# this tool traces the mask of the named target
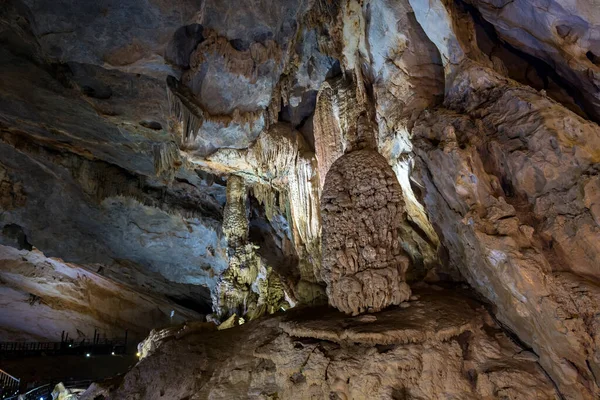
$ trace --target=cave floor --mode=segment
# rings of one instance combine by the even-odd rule
[[[137,398],[161,400],[165,398],[223,399],[246,398],[399,398],[393,394],[406,392],[413,398],[435,399],[442,398],[520,398],[543,399],[558,398],[553,384],[538,364],[536,355],[518,345],[497,325],[481,303],[467,290],[423,285],[413,289],[412,301],[375,313],[352,317],[327,307],[304,307],[276,313],[229,329],[218,330],[211,324],[194,322],[154,332],[145,342],[141,360],[123,377],[90,387],[82,399],[92,400],[101,395],[110,400]]]
[[[474,327],[479,323],[481,304],[462,291],[449,290],[435,286],[427,288],[413,289],[413,300],[398,306],[390,307],[380,312],[352,317],[329,307],[299,309],[290,311],[280,324],[280,328],[292,337],[307,337],[339,343],[348,342],[370,344],[393,344],[422,343],[429,340],[446,340]]]

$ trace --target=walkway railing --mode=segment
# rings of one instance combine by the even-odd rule
[[[105,339],[101,339],[99,335],[94,334],[94,339],[90,340],[86,339],[77,341],[72,339],[64,339],[59,342],[0,342],[0,358],[10,358],[43,355],[57,355],[80,354],[92,353],[94,354],[127,354],[127,331],[125,337],[121,338]]]
[[[0,369],[0,399],[8,399],[18,395],[19,391],[20,381],[19,379],[14,377],[6,372]]]
[[[58,383],[63,382],[63,386],[67,389],[81,389],[85,390],[90,386],[93,381],[91,380],[66,381],[66,380],[55,379],[50,383],[38,386],[19,396],[8,398],[5,400],[40,400],[38,399],[51,400],[52,398],[52,393],[54,389]]]

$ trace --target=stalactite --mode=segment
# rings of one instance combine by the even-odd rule
[[[294,244],[301,261],[300,269],[302,279],[312,282],[317,282],[321,256],[320,250],[319,173],[315,156],[310,150],[300,134],[284,124],[277,124],[261,134],[254,144],[247,150],[221,149],[208,158],[211,165],[234,167],[239,172],[244,172],[258,180],[261,186],[255,185],[258,194],[267,206],[273,203],[275,194],[286,197],[288,201],[284,202],[280,200],[280,205],[289,203],[289,215],[293,233]]]
[[[302,279],[311,282],[320,281],[318,272],[321,264],[321,230],[319,196],[319,174],[316,160],[313,154],[307,151],[306,146],[301,140],[299,146],[300,150],[294,164],[294,173],[290,174],[288,184],[290,211],[294,229],[295,242],[299,255],[303,255],[300,267]]]
[[[366,113],[365,99],[356,78],[341,76],[323,83],[318,95],[314,121],[315,151],[319,162],[320,186],[322,188],[327,171],[336,160],[345,153],[354,149],[362,147],[362,142],[369,142],[365,136],[367,131],[372,132],[368,129],[370,121],[365,121],[361,114]]]
[[[259,202],[264,205],[265,211],[266,216],[269,221],[273,221],[276,214],[276,210],[279,197],[279,192],[273,186],[261,183],[262,182],[255,182],[252,186],[253,195]]]
[[[175,142],[161,142],[153,144],[153,152],[155,172],[157,176],[164,176],[171,179],[174,175],[175,171],[182,163],[179,151],[179,148]]]
[[[227,127],[232,124],[248,127],[249,130],[253,131],[253,125],[259,121],[263,121],[266,126],[276,119],[280,104],[274,103],[274,107],[268,107],[262,110],[251,112],[242,112],[236,109],[229,115],[213,115],[204,110],[199,104],[191,90],[172,76],[167,77],[167,95],[170,113],[172,119],[178,127],[178,131],[180,143],[184,150],[190,149],[194,149],[194,143],[202,128],[205,122],[210,121],[223,127]]]
[[[202,126],[204,119],[204,112],[201,107],[196,104],[193,100],[193,94],[174,77],[170,75],[167,79],[167,95],[170,108],[170,113],[181,126],[182,131],[182,135],[181,139],[183,144],[188,143],[196,138],[199,130]]]

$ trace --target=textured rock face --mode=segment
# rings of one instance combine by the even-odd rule
[[[215,289],[219,277],[228,266],[227,244],[221,228],[225,199],[224,166],[208,173],[189,163],[180,152],[170,116],[164,80],[169,73],[178,77],[191,68],[190,55],[206,40],[204,65],[216,68],[215,48],[206,46],[229,38],[240,53],[253,54],[236,41],[253,25],[256,42],[274,41],[282,52],[298,27],[294,22],[306,10],[302,4],[281,4],[280,14],[251,11],[265,20],[262,27],[242,8],[221,2],[172,5],[131,3],[98,5],[57,5],[55,9],[47,2],[6,1],[0,12],[2,68],[0,127],[0,182],[2,186],[0,228],[0,243],[22,248],[37,248],[48,255],[79,263],[101,263],[118,281],[143,283],[205,311],[212,303],[207,291]],[[316,169],[303,146],[289,192],[293,199],[295,227],[290,229],[283,204],[264,224],[264,239],[286,257],[295,255],[295,246],[302,248],[302,265],[315,282],[311,258],[320,261],[318,199],[304,194],[314,189],[310,184]],[[234,134],[221,142],[212,140],[210,152],[221,146],[244,148],[263,128],[257,124],[250,139],[234,147],[241,139]],[[300,85],[318,87],[331,63],[324,62]],[[272,74],[267,87],[275,86],[279,77]],[[258,214],[262,205],[251,204],[249,211]],[[215,128],[215,137],[227,137],[226,133]],[[266,53],[259,52],[265,63],[271,62]],[[190,285],[183,296],[179,284]],[[233,12],[247,19],[243,25]],[[297,266],[292,266],[289,275],[297,274]],[[134,24],[125,16],[135,14]],[[164,285],[165,279],[172,284],[173,290]],[[233,65],[234,73],[242,67]]]
[[[427,4],[415,0],[413,4],[417,18],[439,50],[445,63],[447,96],[443,108],[422,115],[414,130],[419,186],[423,187],[425,206],[447,249],[450,260],[469,282],[496,305],[498,318],[540,355],[540,361],[566,398],[589,399],[598,397],[596,326],[598,299],[597,278],[598,253],[597,246],[599,229],[593,211],[594,186],[598,172],[598,126],[577,116],[546,97],[546,93],[526,88],[501,76],[507,72],[499,59],[483,57],[475,42],[472,21],[458,8],[440,3],[428,5],[437,12],[428,12]]]
[[[584,108],[597,122],[600,118],[600,96],[598,89],[600,82],[600,15],[597,10],[599,4],[595,0],[575,2],[560,0],[544,2],[517,1],[511,2],[477,1],[468,1],[475,6],[486,20],[493,24],[499,36],[513,46],[544,61],[555,68],[559,75],[580,91],[579,101],[583,102]]]
[[[136,365],[123,380],[112,387],[97,387],[89,390],[81,398],[89,400],[101,394],[107,399],[133,398],[137,397],[149,399],[194,397],[199,398],[319,398],[346,399],[375,398],[408,398],[437,399],[449,396],[462,399],[505,398],[558,399],[558,394],[535,360],[535,355],[518,347],[499,330],[480,307],[458,294],[447,291],[426,291],[407,309],[397,309],[379,314],[352,318],[329,311],[311,309],[249,323],[237,328],[218,332],[191,327],[172,332],[155,346],[153,354]],[[290,326],[289,320],[301,321]]]
[[[520,87],[484,68],[472,66],[459,75],[446,103],[449,107],[462,107],[472,118],[442,109],[418,122],[416,129],[419,159],[422,163],[420,176],[426,189],[425,202],[433,220],[440,228],[451,258],[467,279],[498,307],[498,317],[538,352],[544,365],[564,391],[574,398],[593,398],[598,391],[594,378],[598,360],[595,330],[599,291],[595,286],[568,271],[583,275],[597,276],[598,255],[597,248],[599,227],[584,204],[584,188],[593,184],[595,146],[598,126],[586,122],[534,91]],[[586,148],[593,151],[579,153],[575,146],[587,133]],[[578,241],[569,245],[569,256],[561,251],[567,235]],[[483,91],[488,99],[497,99],[482,104],[478,99]],[[565,199],[576,190],[580,198]],[[570,207],[570,213],[560,212],[562,207]],[[570,140],[561,139],[575,131]],[[562,157],[571,160],[559,162]],[[568,228],[577,224],[578,229]],[[526,101],[527,109],[521,106]]]
[[[131,344],[143,338],[152,328],[202,317],[178,305],[160,294],[160,287],[150,290],[138,285],[140,281],[129,284],[115,283],[111,272],[95,265],[83,266],[65,263],[61,260],[48,258],[38,251],[17,250],[6,246],[0,246],[0,309],[0,341],[58,341],[63,331],[69,333],[69,337],[76,340],[91,339],[96,329],[104,338],[124,337],[126,329]],[[174,289],[170,287],[168,292],[173,293]]]
[[[404,128],[410,128],[422,110],[438,103],[444,95],[444,76],[442,64],[437,48],[427,37],[415,18],[408,1],[394,1],[386,0],[371,2],[369,10],[368,26],[366,32],[371,52],[371,73],[374,77],[373,88],[377,101],[380,140],[380,146],[389,139],[388,135]]]
[[[467,1],[409,0],[287,1],[104,1],[99,3],[38,0],[5,0],[0,10],[0,241],[9,255],[0,264],[7,320],[22,310],[34,317],[29,325],[9,325],[31,337],[45,337],[58,329],[94,325],[121,331],[121,324],[139,332],[166,322],[163,310],[175,301],[207,313],[231,332],[216,333],[211,325],[188,323],[185,329],[157,330],[142,347],[149,354],[112,398],[171,396],[238,398],[277,394],[285,397],[360,398],[376,396],[398,398],[554,398],[557,394],[530,353],[525,361],[483,313],[444,308],[440,303],[458,301],[451,292],[428,309],[411,302],[412,315],[394,306],[411,296],[406,282],[464,280],[488,300],[497,320],[539,356],[539,363],[565,399],[599,398],[600,357],[598,342],[600,239],[600,133],[598,125],[599,24],[596,0]],[[298,303],[312,303],[324,298],[346,313],[374,312],[356,319],[341,316],[316,318],[296,313],[239,327],[235,325]],[[183,362],[165,373],[186,377],[184,384],[171,388],[149,372],[170,363],[170,353]],[[36,324],[42,311],[58,323],[47,331]],[[103,296],[114,320],[88,302]],[[249,343],[248,337],[275,340],[260,348]],[[174,315],[200,317],[181,308]],[[183,349],[204,356],[188,360]],[[65,290],[64,302],[57,298],[57,287]],[[394,316],[408,324],[393,326]],[[141,319],[131,308],[145,311]],[[75,272],[90,279],[74,279]]]
[[[398,237],[400,225],[405,218],[401,189],[393,172],[383,157],[374,151],[360,150],[345,154],[334,163],[327,174],[321,199],[323,250],[322,278],[327,284],[327,292],[330,304],[342,311],[354,315],[367,311],[376,312],[390,305],[397,305],[410,298],[410,287],[404,282],[409,260],[403,253]]]
[[[345,153],[355,147],[358,136],[358,119],[364,107],[356,83],[343,77],[338,77],[323,84],[318,95],[314,118],[315,150],[319,166],[320,188],[323,189],[326,176],[333,163]]]

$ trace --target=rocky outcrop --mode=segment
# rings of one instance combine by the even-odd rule
[[[40,44],[45,53],[60,62],[70,61],[107,67],[147,75],[163,76],[171,70],[166,64],[163,55],[163,50],[173,34],[180,26],[193,22],[201,5],[201,1],[185,0],[175,4],[159,1],[142,1],[110,2],[103,4],[84,4],[65,0],[58,3],[42,0],[24,0],[23,3],[29,8],[33,32],[39,39]]]
[[[459,73],[445,103],[451,110],[442,109],[425,115],[415,128],[419,160],[419,180],[425,189],[424,199],[430,217],[439,229],[449,252],[450,260],[476,288],[496,306],[498,318],[540,355],[540,361],[568,398],[592,398],[598,395],[598,387],[594,377],[598,368],[598,351],[595,331],[599,292],[594,284],[586,282],[584,276],[597,280],[598,252],[596,246],[600,229],[585,203],[585,193],[591,193],[596,173],[598,128],[536,92],[499,76],[489,69],[471,65]],[[569,237],[578,242],[569,244],[567,254],[562,247]]]
[[[48,258],[38,251],[17,250],[11,247],[0,246],[0,325],[0,341],[59,341],[62,333],[67,332],[70,338],[76,340],[91,339],[96,330],[105,338],[123,338],[127,329],[130,343],[134,343],[147,335],[152,328],[202,318],[199,314],[182,307],[160,293],[160,287],[151,288],[141,286],[139,281],[128,284],[117,284],[109,271],[98,265],[79,265],[66,263],[59,259]],[[175,288],[169,287],[169,293],[174,296]],[[179,294],[182,298],[186,293],[182,289]]]
[[[4,131],[0,147],[3,169],[13,184],[11,199],[0,218],[3,229],[8,226],[20,227],[29,242],[50,256],[64,256],[70,262],[128,266],[140,265],[173,281],[181,283],[210,284],[213,275],[223,270],[226,264],[223,241],[220,236],[221,198],[225,187],[211,184],[193,171],[182,171],[178,179],[166,185],[155,178],[133,173],[103,161],[93,160],[67,152],[58,152],[50,145],[44,146],[30,143],[25,135]],[[1,243],[10,244],[10,238],[3,239]],[[25,192],[26,197],[17,195]]]
[[[223,331],[195,331],[173,333],[164,339],[151,356],[143,359],[118,383],[111,387],[94,387],[83,394],[82,399],[92,399],[101,392],[108,400],[138,396],[147,399],[194,396],[198,398],[371,398],[376,397],[437,399],[449,395],[464,399],[499,398],[559,399],[559,395],[536,361],[535,355],[519,347],[503,334],[480,306],[462,295],[448,291],[425,289],[419,292],[420,299],[404,309],[397,308],[383,313],[352,318],[327,310],[305,309],[245,324],[240,327]]]
[[[476,6],[485,19],[493,25],[500,38],[516,48],[538,58],[551,66],[564,79],[579,91],[578,100],[583,103],[585,109],[596,121],[600,120],[600,95],[598,89],[600,85],[600,16],[597,11],[598,4],[592,0],[573,3],[561,0],[556,0],[542,3],[518,0],[513,2],[503,1],[497,2],[476,0],[467,2]]]
[[[404,282],[409,260],[403,253],[398,236],[400,226],[405,218],[401,190],[393,172],[383,157],[374,151],[358,150],[343,156],[333,163],[327,174],[321,198],[323,260],[321,276],[327,285],[327,292],[330,304],[342,311],[354,315],[365,312],[377,312],[391,305],[397,305],[410,298],[410,287]]]

